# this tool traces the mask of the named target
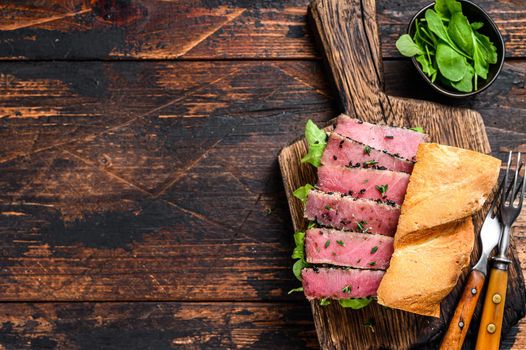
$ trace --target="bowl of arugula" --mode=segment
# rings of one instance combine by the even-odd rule
[[[402,35],[396,42],[396,46],[401,54],[412,59],[413,63],[420,74],[433,88],[441,93],[451,97],[462,97],[471,96],[484,90],[492,84],[500,72],[504,62],[505,47],[503,38],[494,22],[484,10],[469,0],[438,0],[420,10],[412,19],[408,27],[407,34]]]

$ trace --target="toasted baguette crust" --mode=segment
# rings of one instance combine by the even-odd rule
[[[417,160],[412,173],[402,208],[395,239],[395,246],[406,244],[419,240],[424,230],[447,223],[457,221],[471,215],[482,207],[497,181],[501,162],[496,158],[476,152],[449,146],[428,143],[419,145],[417,156]]]
[[[500,167],[500,160],[477,152],[435,144],[421,144],[417,152],[416,161],[403,204],[394,243],[394,253],[387,272],[378,289],[378,301],[383,305],[427,316],[440,317],[440,303],[455,286],[463,268],[467,267],[474,242],[474,229],[471,216],[474,212],[480,209],[496,184]]]
[[[390,266],[381,282],[378,292],[378,302],[383,305],[427,316],[440,317],[440,303],[449,293],[456,284],[462,269],[468,266],[471,252],[473,247],[474,239],[472,219],[469,217],[459,222],[449,223],[442,226],[430,229],[428,233],[428,239],[396,249],[391,259]]]

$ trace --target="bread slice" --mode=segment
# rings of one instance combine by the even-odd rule
[[[416,163],[411,176],[402,208],[395,238],[395,247],[424,239],[428,229],[466,218],[481,208],[497,181],[501,163],[499,159],[480,153],[459,148],[431,143],[426,143],[419,146],[416,157]]]
[[[389,267],[381,282],[378,291],[378,302],[383,305],[427,316],[440,317],[440,303],[455,286],[462,270],[469,265],[469,261],[474,241],[474,229],[471,216],[461,221],[450,223],[430,229],[427,233],[427,239],[397,248],[392,256]]]

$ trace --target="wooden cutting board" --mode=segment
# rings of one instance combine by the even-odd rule
[[[343,106],[343,112],[369,122],[408,127],[421,126],[430,136],[430,141],[490,153],[490,148],[480,113],[470,110],[445,106],[429,102],[388,96],[383,91],[383,75],[378,30],[376,22],[376,5],[374,0],[314,0],[310,6],[310,19],[323,49],[328,67],[331,72]],[[446,329],[462,290],[467,269],[455,289],[442,303],[442,315],[440,319],[425,317],[380,306],[375,303],[361,310],[342,309],[336,302],[323,308],[316,302],[310,302],[320,344],[323,349],[401,349],[417,348],[430,349],[437,347]],[[307,183],[316,183],[315,169],[307,164],[301,164],[300,159],[307,152],[306,142],[302,139],[283,149],[279,156],[279,163],[290,208],[294,229],[300,231],[306,229],[306,222],[303,218],[303,205],[291,194],[295,189]],[[523,277],[513,246],[511,250],[512,260],[505,313],[504,334],[526,314],[526,303]],[[473,348],[480,314],[479,306],[467,337],[465,348]],[[474,216],[475,229],[479,233],[484,211]],[[478,240],[471,261],[477,261],[479,244]]]

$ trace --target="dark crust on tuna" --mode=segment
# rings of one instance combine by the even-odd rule
[[[415,159],[410,159],[404,158],[397,154],[393,154],[388,152],[385,150],[380,150],[374,147],[372,147],[361,142],[355,140],[351,138],[340,134],[334,131],[330,132],[335,134],[342,138],[347,139],[347,140],[363,146],[367,146],[379,152],[382,152],[391,156],[394,158],[405,161],[413,163],[415,163]],[[375,166],[372,166],[368,168],[372,168]],[[377,169],[380,170],[382,169]]]

